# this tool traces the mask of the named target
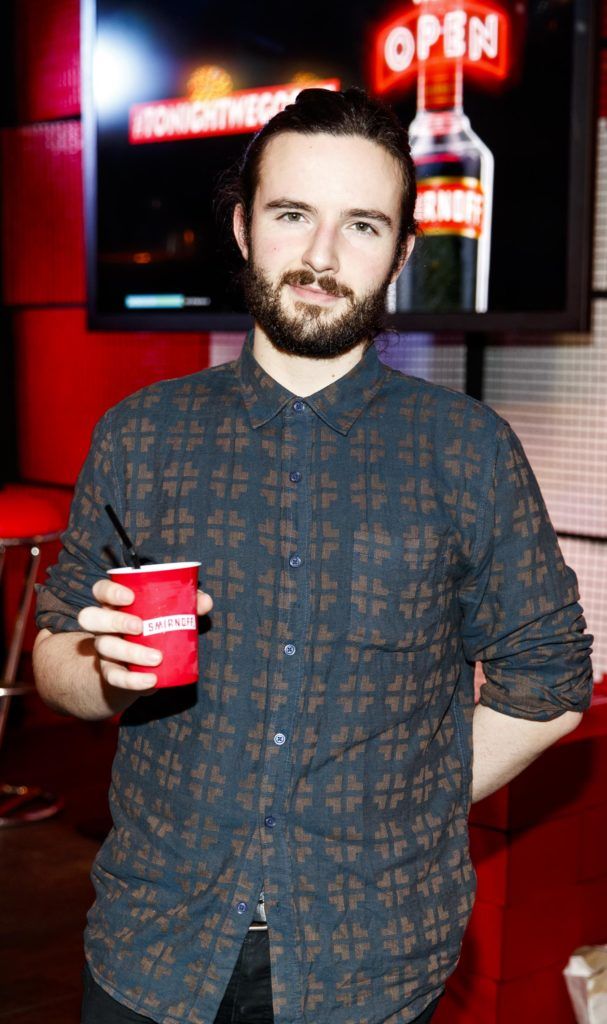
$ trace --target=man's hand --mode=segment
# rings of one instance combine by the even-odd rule
[[[93,595],[102,607],[90,606],[82,609],[78,616],[78,622],[82,629],[93,636],[94,647],[98,655],[101,674],[106,683],[116,688],[135,691],[140,694],[152,692],[157,680],[156,674],[148,670],[160,664],[163,655],[158,651],[123,637],[128,636],[136,637],[142,633],[142,620],[128,612],[128,607],[134,600],[134,593],[128,588],[111,580],[101,579],[93,587]],[[197,615],[204,615],[210,611],[213,603],[209,595],[198,590],[197,599]],[[140,666],[143,671],[130,671],[126,664]]]
[[[137,643],[137,637],[142,631],[142,620],[127,611],[134,598],[134,593],[128,588],[107,579],[98,581],[93,588],[93,595],[102,607],[90,606],[80,612],[78,620],[84,632],[52,633],[44,628],[37,636],[33,653],[36,683],[43,700],[59,713],[75,715],[85,720],[101,720],[123,712],[141,696],[154,692],[156,677],[151,669],[161,661],[160,653]],[[214,604],[208,594],[198,592],[197,611],[199,615],[207,614]],[[127,664],[138,665],[143,671],[129,671]]]

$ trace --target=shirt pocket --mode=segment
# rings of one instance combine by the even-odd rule
[[[349,639],[360,646],[391,651],[412,651],[426,649],[436,638],[443,619],[445,590],[436,584],[445,549],[445,537],[434,525],[404,524],[399,531],[388,531],[379,523],[365,523],[353,533]]]

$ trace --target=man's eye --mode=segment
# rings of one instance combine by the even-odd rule
[[[298,211],[286,211],[278,218],[288,222],[293,223],[299,222],[302,218],[302,214]]]
[[[363,234],[376,234],[376,232],[372,225],[366,222],[355,222],[354,226],[357,232]]]

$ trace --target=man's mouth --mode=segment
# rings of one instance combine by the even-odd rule
[[[336,280],[332,275],[326,274],[316,277],[312,271],[289,271],[284,274],[280,282],[282,286],[287,286],[291,289],[296,299],[318,306],[331,307],[341,298],[354,302],[354,293],[350,288]]]
[[[321,305],[332,305],[341,297],[329,293],[316,286],[291,284],[290,287],[298,298]]]

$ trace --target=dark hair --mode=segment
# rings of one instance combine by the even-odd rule
[[[228,173],[219,188],[216,203],[219,213],[228,220],[237,204],[243,205],[247,229],[250,225],[254,197],[257,188],[262,157],[269,140],[277,135],[290,132],[306,135],[324,133],[336,136],[358,136],[377,143],[390,153],[400,165],[403,182],[399,247],[402,251],[409,235],[415,234],[417,226],[414,215],[416,195],[415,172],[407,133],[389,106],[367,95],[363,89],[353,87],[341,92],[318,88],[309,88],[301,91],[294,102],[278,113],[255,135],[237,166]]]

